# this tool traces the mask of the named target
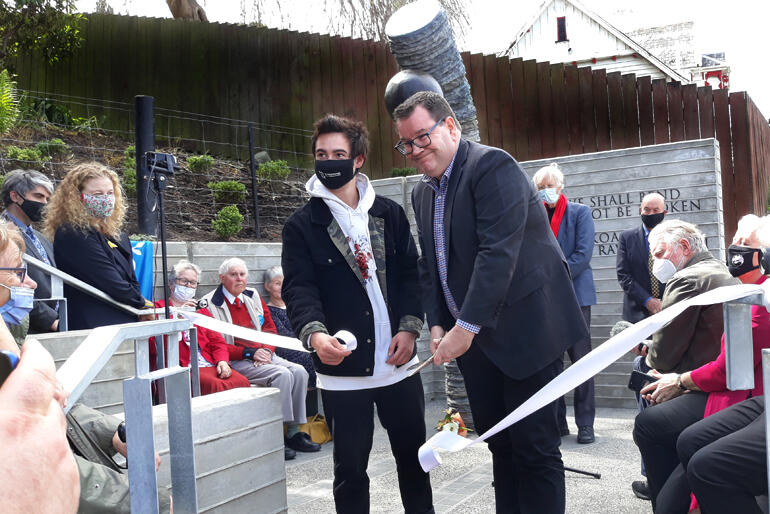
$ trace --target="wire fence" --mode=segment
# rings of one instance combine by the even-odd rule
[[[169,239],[206,241],[221,239],[211,224],[220,209],[234,204],[243,218],[240,231],[230,238],[236,240],[279,240],[285,219],[307,200],[304,184],[312,174],[311,131],[155,107],[154,117],[155,141],[156,149],[176,156],[182,170],[170,178],[164,205]],[[129,103],[42,93],[20,89],[22,114],[16,126],[0,138],[0,171],[3,175],[16,168],[38,169],[58,182],[77,164],[93,161],[106,165],[121,177],[129,206],[126,232],[136,233],[136,194],[134,105]],[[248,131],[253,125],[255,161],[260,163],[257,171],[258,213],[254,212]],[[191,124],[199,128],[197,137],[179,136],[181,126],[189,135]],[[259,218],[259,235],[254,231],[256,214]],[[116,127],[113,119],[129,120]]]

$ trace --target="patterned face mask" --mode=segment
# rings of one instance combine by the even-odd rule
[[[103,219],[111,216],[115,207],[115,196],[112,194],[100,194],[96,195],[86,194],[81,194],[81,200],[87,213],[93,217]]]

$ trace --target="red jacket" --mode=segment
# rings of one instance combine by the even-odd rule
[[[274,353],[274,346],[238,339],[237,338],[234,345],[228,345],[220,333],[208,330],[208,337],[220,344],[224,345],[229,353],[229,360],[240,360],[244,359],[243,352],[244,347],[249,348],[265,348]],[[261,328],[262,331],[277,334],[277,330],[271,316],[269,309],[260,296],[263,310],[264,321]],[[213,318],[213,316],[207,308],[201,308],[197,312]],[[253,327],[245,327],[248,328],[255,328]]]

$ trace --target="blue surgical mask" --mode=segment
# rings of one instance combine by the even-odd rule
[[[21,324],[22,320],[28,316],[33,307],[34,294],[34,290],[30,288],[17,286],[9,287],[1,283],[0,286],[7,288],[11,292],[9,300],[0,307],[0,314],[5,322],[12,325],[17,325]]]
[[[544,188],[546,189],[539,190],[539,194],[542,201],[549,204],[552,204],[557,202],[560,196],[556,188]]]

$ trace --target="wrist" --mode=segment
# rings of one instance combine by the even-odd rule
[[[680,391],[684,392],[688,391],[688,389],[684,383],[683,385],[682,378],[683,374],[679,374],[677,377],[676,383]]]

